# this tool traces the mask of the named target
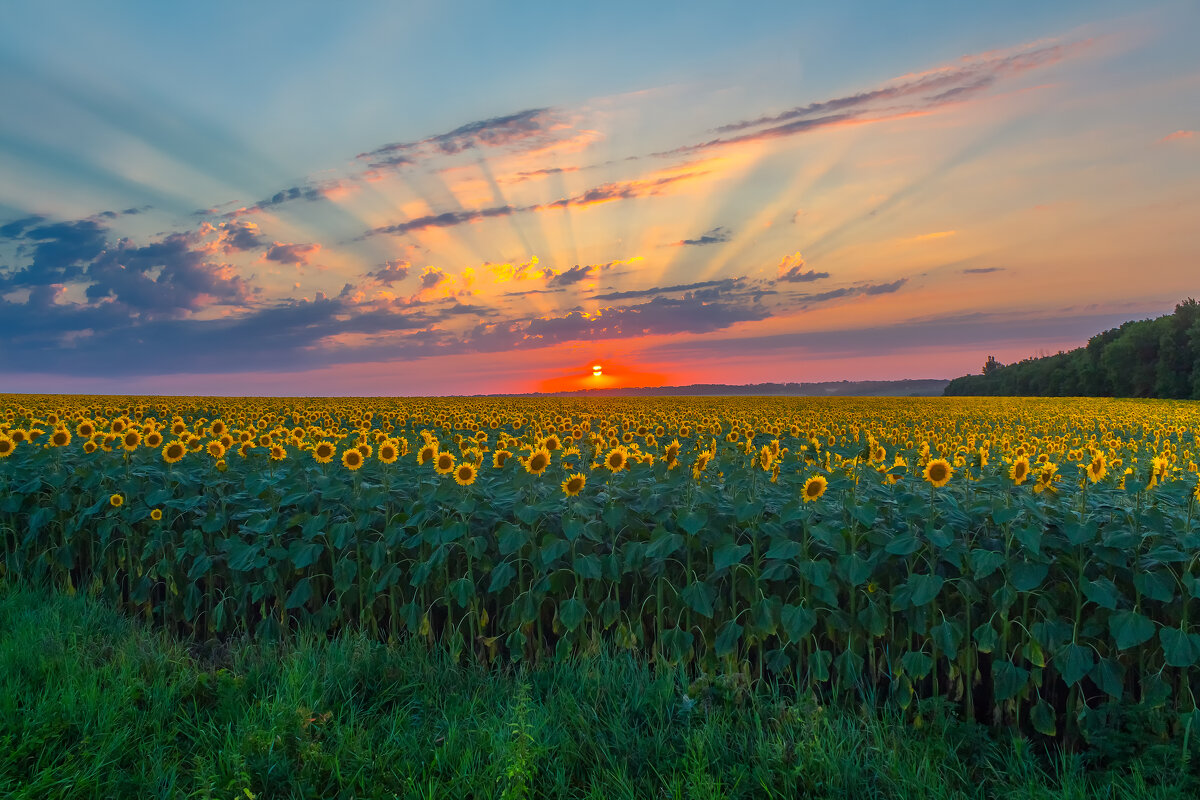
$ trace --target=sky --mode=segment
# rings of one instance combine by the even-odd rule
[[[1006,362],[1072,348],[1125,321],[1162,315],[1200,292],[1200,10],[1197,2],[789,3],[168,3],[48,1],[10,6],[0,31],[0,361],[0,391],[298,396],[483,394],[660,385],[947,378],[978,371],[988,354]]]

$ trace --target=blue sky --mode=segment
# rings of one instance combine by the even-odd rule
[[[629,383],[948,377],[976,369],[986,353],[1006,359],[1082,344],[1093,333],[1127,319],[1164,314],[1195,289],[1200,240],[1200,60],[1193,46],[1200,16],[1196,3],[770,4],[610,4],[177,4],[47,2],[9,10],[0,42],[0,244],[0,381],[12,390],[308,394],[316,381],[345,393],[412,394],[412,383],[388,377],[419,369],[422,394],[588,387],[593,361],[611,365],[605,380]],[[120,365],[96,366],[116,350]]]

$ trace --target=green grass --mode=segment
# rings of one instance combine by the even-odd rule
[[[456,666],[418,644],[383,645],[350,634],[332,641],[303,639],[287,646],[248,640],[206,645],[177,641],[120,616],[94,601],[0,586],[0,798],[436,798],[716,798],[720,797],[941,798],[1180,798],[1200,795],[1198,760],[1185,758],[1184,742],[1157,738],[1149,725],[1135,745],[1100,741],[1099,750],[1047,755],[1035,743],[957,721],[936,702],[909,712],[825,708],[780,686],[749,687],[738,675],[693,684],[681,673],[654,673],[631,656],[613,654],[502,672]],[[1137,728],[1132,711],[1121,731]]]

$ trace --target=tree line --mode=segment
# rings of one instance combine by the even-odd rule
[[[1176,306],[1174,313],[1151,320],[1131,321],[1092,337],[1086,346],[1042,358],[1029,358],[1004,366],[989,356],[982,374],[963,376],[950,381],[943,395],[1067,396],[1145,397],[1183,399],[1200,399],[1200,304],[1190,298]]]

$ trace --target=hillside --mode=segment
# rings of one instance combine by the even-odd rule
[[[1092,337],[1086,346],[1042,358],[1031,358],[1007,365],[1001,365],[989,359],[984,373],[956,378],[945,387],[944,395],[1065,396],[1092,396],[1185,399],[1200,399],[1200,304],[1190,298],[1176,306],[1175,313],[1149,320],[1131,321]]]

